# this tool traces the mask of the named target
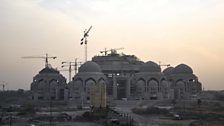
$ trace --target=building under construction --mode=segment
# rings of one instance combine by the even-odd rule
[[[156,63],[152,61],[144,62],[138,59],[135,55],[131,55],[121,54],[117,53],[116,49],[108,50],[102,51],[103,55],[93,57],[92,61],[88,61],[81,65],[77,74],[73,77],[71,81],[67,84],[63,80],[59,72],[51,72],[51,70],[47,70],[46,71],[38,73],[44,76],[37,75],[34,80],[31,90],[36,95],[43,90],[49,93],[49,89],[44,88],[44,83],[47,88],[48,83],[53,82],[52,80],[55,80],[56,85],[53,85],[52,97],[57,98],[61,98],[69,100],[72,102],[79,104],[91,103],[91,93],[93,89],[99,85],[105,85],[106,89],[105,93],[100,95],[105,95],[107,99],[116,100],[142,100],[183,99],[188,99],[196,97],[201,91],[201,84],[198,80],[198,78],[193,72],[192,68],[184,64],[180,64],[175,67],[167,67],[165,70],[161,71],[161,65]],[[55,77],[47,81],[43,78],[49,78],[53,73]],[[45,99],[40,97],[36,99],[38,100]],[[64,91],[64,95],[60,94]]]

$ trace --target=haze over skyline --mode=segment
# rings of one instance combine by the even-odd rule
[[[202,83],[205,89],[218,90],[223,90],[224,61],[223,57],[224,51],[224,0],[189,0],[185,1],[175,0],[83,0],[0,0],[0,14],[1,18],[0,23],[0,84],[4,81],[8,83],[6,89],[29,89],[33,78],[44,66],[44,62],[40,59],[21,59],[22,56],[44,56],[46,52],[51,56],[57,56],[57,60],[50,60],[51,66],[60,68],[62,61],[70,61],[79,58],[79,60],[84,61],[84,46],[80,46],[80,40],[85,29],[92,25],[93,27],[90,33],[88,48],[88,57],[89,61],[94,55],[99,55],[101,50],[122,47],[126,49],[119,51],[128,54],[133,54],[145,62],[150,60],[158,63],[160,61],[163,63],[170,64],[174,67],[182,62],[189,65]],[[68,72],[62,72],[62,74],[68,77]]]

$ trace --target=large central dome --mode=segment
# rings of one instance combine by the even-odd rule
[[[81,66],[79,69],[79,72],[101,72],[101,70],[100,66],[96,63],[92,61],[88,61],[86,62],[82,65]]]
[[[192,68],[185,64],[181,64],[177,66],[176,66],[173,71],[174,74],[193,74],[193,72]]]
[[[165,69],[164,68],[163,72],[165,75],[169,75],[173,74],[174,67],[169,67]]]
[[[150,61],[149,61],[145,63],[140,67],[140,72],[161,72],[161,68],[160,67],[157,63]]]

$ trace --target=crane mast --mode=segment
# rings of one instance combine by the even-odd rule
[[[72,61],[66,62],[67,61],[62,62],[62,67],[61,65],[62,69],[64,67],[68,67],[68,70],[59,70],[62,71],[68,71],[69,73],[69,83],[71,80],[71,74],[73,70],[75,70],[75,74],[77,74],[78,64],[81,64],[81,62],[78,62],[77,59],[76,57],[75,62],[70,62]],[[74,69],[71,68],[74,66]]]
[[[7,84],[8,83],[3,82],[4,83],[0,84],[2,86],[2,90],[4,93],[5,89],[5,88]]]
[[[89,34],[88,34],[92,28],[92,27],[91,25],[89,29],[84,31],[84,34],[82,40],[81,38],[81,43],[79,44],[83,45],[84,43],[85,47],[85,63],[87,60],[87,44],[88,42],[87,37],[89,37]]]
[[[75,62],[75,74],[77,74],[79,65],[81,65],[83,63],[76,60],[78,60],[76,57]]]

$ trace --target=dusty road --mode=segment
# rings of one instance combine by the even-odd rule
[[[189,126],[189,124],[194,120],[174,120],[162,117],[161,115],[161,118],[158,114],[158,116],[144,116],[133,113],[131,110],[133,108],[143,104],[141,101],[117,101],[117,105],[116,105],[115,109],[121,113],[125,113],[132,117],[138,124],[140,126],[159,126],[163,125],[184,126]],[[155,101],[151,101],[145,102],[144,100],[145,104],[145,105],[150,106],[154,105],[157,102]]]

